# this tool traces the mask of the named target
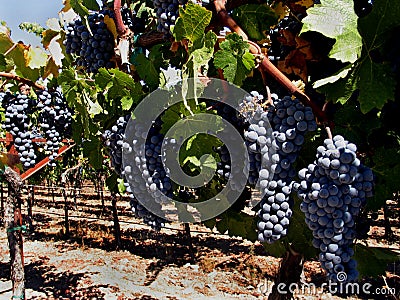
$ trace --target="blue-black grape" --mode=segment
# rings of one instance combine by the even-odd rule
[[[5,118],[3,128],[13,136],[15,149],[17,150],[20,161],[25,171],[35,166],[37,156],[35,153],[35,149],[32,140],[33,136],[31,132],[33,125],[31,121],[31,114],[36,103],[37,102],[26,95],[18,93],[15,95],[8,92],[0,94],[0,101],[5,111]]]
[[[264,98],[256,92],[251,92],[250,96],[246,97],[242,106],[243,110],[247,111],[247,119],[250,124],[244,134],[250,154],[253,154],[254,159],[250,161],[250,169],[249,184],[257,183],[261,190],[263,197],[260,204],[258,228],[258,239],[262,242],[272,243],[282,237],[286,236],[292,211],[293,201],[290,197],[293,179],[296,174],[293,165],[304,142],[304,136],[307,132],[316,130],[316,123],[311,108],[303,106],[298,99],[292,100],[289,96],[282,99],[273,94],[274,104],[265,109],[261,104]]]
[[[125,132],[130,115],[118,118],[117,123],[103,133],[103,139],[106,146],[109,150],[112,166],[119,177],[124,179],[124,184],[129,195],[131,208],[136,217],[143,219],[143,222],[156,230],[160,230],[165,225],[166,220],[156,215],[149,211],[140,203],[135,195],[142,195],[149,192],[155,194],[156,190],[159,188],[171,197],[172,193],[172,185],[163,168],[160,156],[162,137],[159,133],[160,127],[155,125],[151,131],[146,143],[146,150],[144,155],[137,155],[136,163],[131,166],[126,166],[123,169],[122,160],[122,153],[124,148],[127,152],[133,150],[129,144],[124,140],[125,136]],[[130,179],[145,176],[149,184],[146,186],[137,185],[131,186],[127,179],[128,175]],[[137,134],[141,134],[138,130]]]
[[[294,185],[298,190],[298,194],[301,200],[300,209],[305,215],[306,223],[313,233],[314,238],[313,245],[321,251],[319,257],[322,267],[326,270],[330,280],[337,281],[338,272],[346,272],[348,281],[355,281],[359,275],[356,269],[356,262],[351,258],[354,252],[351,248],[357,233],[357,227],[361,228],[363,224],[357,225],[358,217],[366,203],[366,198],[372,196],[374,175],[370,169],[362,164],[356,154],[357,149],[356,145],[347,141],[342,136],[338,135],[330,139],[326,139],[323,146],[318,146],[316,160],[306,168],[299,171],[299,177],[301,182]]]
[[[39,110],[38,121],[42,134],[42,135],[46,140],[44,147],[46,154],[49,154],[50,166],[55,166],[54,160],[58,155],[58,151],[63,139],[71,137],[72,131],[72,111],[68,106],[67,102],[60,89],[58,89],[52,92],[46,90],[37,92],[38,99],[37,108]]]
[[[113,60],[114,52],[114,38],[112,33],[107,28],[104,18],[105,14],[112,15],[111,11],[105,11],[100,13],[96,12],[92,13],[88,16],[88,22],[90,30],[85,26],[85,23],[78,19],[68,24],[66,28],[66,38],[64,42],[66,49],[66,53],[77,55],[76,64],[88,71],[93,73],[97,72],[99,68],[103,67],[108,68],[112,68],[116,66]]]

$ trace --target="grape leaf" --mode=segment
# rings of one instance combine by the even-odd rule
[[[159,73],[156,69],[153,63],[142,53],[141,53],[136,56],[134,63],[137,71],[139,75],[146,83],[152,90],[158,87],[159,81]]]
[[[60,33],[51,29],[46,29],[42,34],[42,41],[41,41],[44,48],[47,49],[50,43],[53,39],[55,37]]]
[[[69,0],[69,4],[70,6],[74,11],[76,13],[83,19],[89,14],[89,12],[88,8],[83,5],[83,0]]]
[[[60,22],[58,18],[51,18],[46,21],[46,25],[49,29],[50,30],[56,31],[57,32],[61,31],[61,27]]]
[[[97,169],[101,169],[103,166],[103,157],[101,154],[101,150],[102,146],[99,138],[95,137],[96,136],[91,136],[91,138],[84,141],[83,144],[82,151],[83,149],[83,155],[89,159],[89,162],[93,168]]]
[[[370,50],[375,46],[373,45],[379,45],[381,41],[390,30],[400,25],[400,6],[398,1],[388,0],[381,0],[379,1],[374,1],[374,5],[372,10],[370,14],[363,18],[360,18],[358,22],[359,31],[365,43],[366,47]]]
[[[374,209],[378,209],[382,207],[386,199],[390,199],[393,195],[393,191],[397,191],[400,184],[400,177],[397,175],[400,174],[400,164],[398,160],[394,160],[393,157],[399,157],[400,154],[399,147],[395,148],[390,148],[386,147],[381,147],[375,150],[374,154],[372,159],[374,164],[373,170],[377,177],[375,187],[375,195],[372,201],[368,200],[367,204],[369,208]]]
[[[90,10],[97,11],[100,9],[100,8],[96,0],[83,0],[83,5]]]
[[[232,17],[237,21],[244,31],[248,34],[251,39],[261,40],[266,38],[265,31],[268,31],[270,27],[276,23],[278,19],[278,17],[272,9],[271,7],[265,4],[245,4],[233,10]]]
[[[235,33],[227,35],[226,40],[220,43],[220,49],[215,54],[214,59],[214,63],[215,67],[223,69],[224,77],[230,82],[239,85],[243,84],[243,81],[255,66],[254,57],[249,51],[249,46],[247,42],[243,41],[242,37],[241,37]]]
[[[61,11],[63,12],[67,12],[71,9],[71,5],[70,0],[63,0],[63,4],[64,6]]]
[[[357,60],[361,53],[362,45],[362,39],[357,29],[357,17],[353,9],[353,0],[321,0],[321,4],[310,8],[307,11],[307,15],[302,21],[304,25],[301,32],[314,31],[319,32],[328,37],[336,39],[335,43],[328,56],[344,62],[349,62],[353,63]]]
[[[380,64],[372,62],[368,57],[361,64],[358,73],[359,78],[358,83],[358,88],[360,89],[359,100],[362,113],[366,113],[375,108],[381,109],[388,100],[394,100],[394,95],[396,84],[396,82],[393,76],[389,65],[385,64]]]
[[[181,165],[184,165],[189,162],[200,169],[202,168],[213,169],[213,174],[216,169],[216,162],[210,158],[206,160],[202,160],[201,157],[205,154],[214,154],[213,147],[219,143],[216,137],[204,134],[196,134],[187,140],[185,147],[182,147],[179,152],[180,161],[182,162]]]
[[[123,110],[130,110],[131,106],[132,108],[133,103],[133,99],[131,97],[125,96],[121,98],[121,105]]]
[[[349,73],[351,70],[351,66],[347,66],[347,67],[341,70],[337,73],[331,76],[318,80],[313,83],[313,87],[314,89],[318,89],[320,87],[330,83],[333,83],[341,79],[346,78]]]
[[[41,48],[37,47],[30,47],[28,51],[25,52],[26,65],[31,68],[33,69],[38,68],[45,66],[47,62],[48,56]]]
[[[98,71],[98,72],[95,77],[95,81],[96,85],[98,85],[100,89],[104,90],[107,86],[112,84],[112,80],[113,76],[104,68],[100,68]]]
[[[327,78],[317,81],[321,84],[323,83],[324,85],[318,87],[318,92],[325,93],[327,100],[331,101],[335,103],[345,104],[350,98],[353,93],[357,88],[357,81],[354,77],[353,69],[352,72],[342,79],[341,76],[345,74],[340,72],[337,74]],[[334,81],[331,84],[330,81]]]
[[[7,66],[7,64],[4,54],[0,53],[0,71],[5,71]]]
[[[188,60],[183,69],[183,73],[186,73],[185,69],[189,71],[189,77],[193,77],[197,78],[199,71],[206,76],[207,73],[209,60],[212,58],[214,50],[214,46],[217,40],[216,34],[211,31],[208,31],[202,43],[202,45],[195,49],[191,48],[190,51],[190,55]]]
[[[46,78],[52,74],[53,75],[56,77],[58,76],[59,72],[59,68],[55,62],[52,57],[49,57],[49,58],[46,63],[46,65],[44,69],[43,76],[41,77]]]
[[[377,276],[385,274],[385,272],[388,263],[394,262],[399,260],[399,255],[393,251],[370,246],[368,247],[360,244],[356,244],[354,248],[354,258],[358,263],[357,269],[360,274],[360,277],[365,276],[377,277]]]
[[[176,41],[180,41],[187,38],[190,42],[194,43],[195,41],[203,38],[205,30],[211,20],[212,12],[202,7],[191,2],[189,2],[185,8],[180,7],[179,12],[179,17],[176,22],[175,26],[171,30],[173,35]]]
[[[107,14],[105,17],[104,15],[104,23],[106,24],[107,28],[113,35],[114,39],[117,39],[118,37],[118,35],[116,25],[114,19],[109,17]]]

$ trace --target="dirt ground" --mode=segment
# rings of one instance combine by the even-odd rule
[[[70,213],[70,238],[64,237],[63,206],[58,194],[53,201],[50,197],[38,197],[33,208],[33,217],[31,231],[24,233],[24,246],[27,299],[263,299],[268,295],[281,260],[268,255],[261,244],[211,232],[206,227],[191,225],[193,250],[192,254],[188,246],[188,237],[180,224],[168,224],[168,228],[155,232],[130,215],[127,201],[119,201],[118,210],[122,234],[121,247],[116,251],[109,203],[106,199],[106,206],[100,208],[100,203],[81,195],[75,207],[71,202]],[[0,299],[11,299],[11,285],[10,277],[9,252],[6,234],[4,228],[0,230]],[[318,284],[323,283],[324,275],[317,261],[307,261],[305,265],[301,280]],[[398,235],[391,244],[378,237],[382,234],[382,228],[376,225],[372,230],[374,244],[399,250],[399,242]],[[400,273],[400,263],[395,269],[388,269],[385,279],[387,284],[400,292]],[[296,295],[296,299],[342,299],[340,297],[325,293],[317,296]],[[375,279],[376,284],[385,284],[382,280]],[[359,299],[354,296],[341,297],[348,299]],[[384,299],[395,299],[393,296]]]

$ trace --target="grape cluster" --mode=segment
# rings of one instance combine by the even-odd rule
[[[109,151],[112,165],[118,176],[124,179],[124,184],[129,195],[131,208],[136,217],[142,218],[144,223],[159,231],[165,224],[165,220],[147,210],[138,200],[135,195],[142,193],[146,193],[146,187],[142,187],[138,189],[132,189],[127,180],[127,177],[131,178],[139,178],[143,175],[147,175],[155,186],[149,185],[149,189],[160,188],[171,196],[172,188],[164,170],[162,168],[162,162],[160,165],[160,153],[162,140],[160,134],[154,134],[147,139],[146,146],[146,152],[144,157],[138,157],[138,161],[145,163],[139,167],[147,169],[143,173],[134,165],[123,168],[122,163],[122,158],[123,148],[126,151],[133,151],[130,146],[125,140],[125,132],[130,116],[130,115],[118,118],[116,124],[112,126],[110,130],[106,130],[102,136],[105,144]],[[153,126],[153,133],[156,131]]]
[[[129,120],[130,116],[129,114],[118,118],[117,122],[112,126],[110,130],[106,129],[102,136],[105,145],[108,149],[110,155],[111,161],[112,166],[120,178],[122,174],[122,147],[124,143],[124,137],[125,129]]]
[[[269,34],[271,43],[268,53],[269,60],[274,63],[285,58],[291,50],[295,49],[295,47],[291,45],[291,41],[300,31],[302,27],[302,23],[294,17],[290,16],[286,16],[273,28],[271,29]]]
[[[153,0],[153,3],[157,18],[157,31],[164,33],[165,36],[170,36],[170,27],[175,24],[176,20],[179,16],[179,5],[183,5],[187,3],[187,0]]]
[[[356,219],[366,202],[366,198],[373,195],[373,183],[374,177],[371,169],[361,164],[360,160],[356,157],[357,146],[346,141],[342,136],[338,135],[331,139],[325,139],[324,145],[317,148],[316,160],[306,168],[299,171],[300,183],[295,184],[299,196],[302,200],[300,208],[305,214],[306,223],[313,233],[313,246],[320,250],[319,259],[323,268],[327,271],[329,278],[334,281],[342,281],[337,275],[341,272],[346,272],[348,281],[355,281],[358,276],[355,260],[351,259],[354,253],[351,247],[356,236]]]
[[[274,101],[265,111],[259,104],[252,116],[249,127],[244,135],[248,143],[249,151],[255,153],[255,167],[258,171],[257,185],[261,190],[263,196],[258,214],[260,219],[258,223],[258,239],[262,242],[272,243],[287,234],[287,230],[292,212],[293,201],[290,197],[293,179],[296,174],[293,164],[297,158],[305,139],[304,137],[307,132],[315,131],[317,127],[314,115],[310,107],[306,107],[297,99],[292,100],[288,95],[280,100],[276,94],[270,95]],[[253,97],[260,101],[260,94],[252,92]],[[248,98],[248,103],[255,100]]]
[[[1,93],[0,96],[1,103],[5,111],[5,118],[3,128],[13,135],[15,149],[17,150],[20,161],[22,164],[24,169],[26,170],[35,166],[37,156],[35,153],[34,145],[31,140],[33,137],[30,130],[32,126],[30,116],[36,103],[36,101],[23,94],[18,94],[14,95],[8,92],[6,93]]]
[[[228,181],[231,175],[231,161],[228,148],[224,144],[223,146],[215,147],[213,149],[220,157],[220,162],[217,162],[217,169],[216,171],[218,175],[222,178]]]
[[[90,30],[86,27],[80,19],[78,19],[73,22],[69,23],[66,29],[67,33],[64,43],[66,47],[66,53],[71,54],[76,54],[78,57],[76,64],[93,73],[97,72],[100,67],[112,68],[116,65],[112,60],[114,53],[114,38],[111,32],[107,28],[107,26],[104,22],[104,18],[105,14],[110,14],[109,10],[103,13],[93,13],[88,16],[88,22]]]
[[[141,17],[136,16],[136,12],[130,10],[125,4],[125,6],[121,8],[121,14],[123,21],[123,22],[130,30],[136,34],[141,33],[145,31],[146,19],[147,18],[142,15]],[[145,12],[141,13],[145,15]]]
[[[41,130],[46,141],[44,148],[47,154],[49,154],[50,166],[55,166],[54,160],[58,155],[58,151],[63,139],[71,136],[72,132],[72,113],[67,104],[60,90],[52,92],[45,90],[37,92],[38,98],[37,108],[39,109],[39,113],[38,120]]]

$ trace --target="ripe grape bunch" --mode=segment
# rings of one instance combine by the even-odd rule
[[[99,68],[103,67],[108,68],[112,68],[116,65],[112,60],[114,53],[114,38],[112,33],[107,28],[107,26],[104,20],[105,15],[112,15],[111,11],[103,11],[99,13],[95,12],[88,16],[88,22],[90,30],[86,27],[80,19],[78,19],[68,24],[66,38],[64,42],[67,54],[76,54],[78,57],[76,61],[76,64],[93,73],[97,72]]]
[[[123,149],[128,150],[132,150],[127,142],[124,141],[126,128],[130,117],[130,115],[126,115],[126,116],[118,118],[117,122],[110,129],[105,131],[102,136],[106,147],[108,148],[111,159],[112,166],[119,177],[124,179],[124,185],[128,193],[129,193],[131,209],[137,218],[142,218],[144,223],[150,226],[155,230],[159,230],[164,226],[166,221],[146,209],[138,200],[134,194],[127,180],[126,176],[132,176],[132,167],[126,166],[124,170],[122,163],[122,155]],[[143,176],[138,171],[134,176]],[[153,171],[152,175],[156,178],[157,176]]]
[[[141,17],[137,16],[135,11],[131,11],[129,7],[127,5],[123,5],[125,6],[121,8],[121,14],[123,21],[124,25],[126,25],[130,30],[136,34],[141,33],[145,31],[146,19],[147,18],[142,15],[146,13],[144,12],[143,12]]]
[[[356,236],[356,219],[366,202],[366,198],[372,196],[374,175],[371,170],[360,162],[356,155],[357,146],[346,141],[342,136],[338,135],[330,139],[326,139],[323,146],[318,146],[316,160],[306,168],[299,171],[301,182],[295,185],[298,190],[298,195],[302,200],[300,208],[305,215],[306,223],[313,233],[313,246],[321,251],[319,257],[322,266],[327,272],[329,279],[335,281],[342,281],[337,275],[342,272],[346,272],[348,281],[353,281],[357,279],[356,261],[350,257],[355,253],[351,247]]]
[[[27,95],[19,94],[14,95],[8,92],[0,94],[0,101],[5,111],[5,118],[3,128],[13,135],[14,144],[23,167],[26,170],[35,166],[37,157],[35,153],[34,145],[31,140],[33,136],[31,132],[32,126],[30,115],[36,103],[34,99],[29,98]]]
[[[246,100],[245,107],[253,106],[253,112],[249,120],[250,125],[243,135],[247,141],[249,152],[255,154],[255,168],[258,172],[258,178],[250,177],[251,183],[257,182],[263,196],[258,214],[260,219],[257,225],[258,229],[258,239],[262,242],[272,243],[282,237],[286,236],[292,211],[293,202],[290,196],[292,189],[292,181],[296,174],[293,165],[304,142],[304,137],[307,132],[315,131],[317,127],[314,115],[310,107],[306,107],[297,99],[292,100],[289,96],[279,99],[277,95],[271,95],[274,101],[265,111],[259,103],[263,99],[257,92],[253,92]],[[252,165],[249,170],[252,171]]]
[[[49,158],[51,162],[49,165],[54,167],[55,165],[54,159],[58,156],[58,150],[63,139],[71,136],[72,130],[71,124],[72,122],[72,113],[67,104],[60,90],[52,92],[46,90],[37,92],[38,100],[37,108],[39,109],[39,115],[38,120],[41,130],[46,141],[44,148],[46,153],[50,154]]]

